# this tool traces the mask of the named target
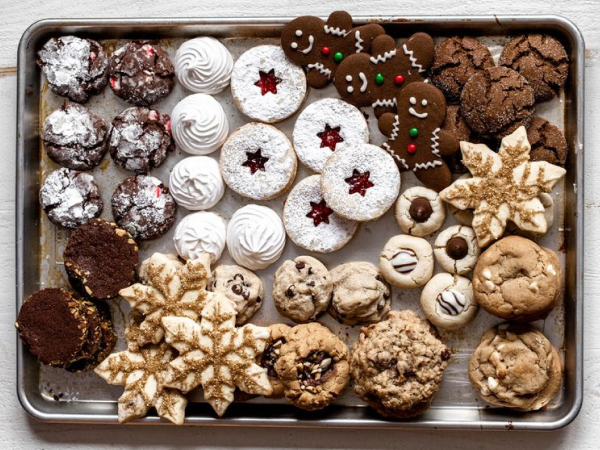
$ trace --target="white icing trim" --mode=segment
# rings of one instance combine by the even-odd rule
[[[375,101],[372,105],[373,108],[378,107],[394,107],[397,105],[396,101],[396,97],[392,99],[379,99]]]
[[[339,36],[343,37],[348,36],[349,32],[339,27],[331,27],[325,24],[324,29],[325,33]]]
[[[318,71],[320,73],[327,76],[329,79],[331,76],[331,70],[326,68],[325,67],[322,63],[316,63],[307,65],[308,69],[314,69]]]
[[[295,34],[297,37],[301,37],[303,34],[302,30],[298,29],[299,30],[296,30]]]
[[[363,72],[359,72],[359,78],[361,79],[362,83],[361,87],[360,88],[360,92],[363,93],[367,90],[368,85],[368,81],[366,76]]]
[[[373,55],[370,59],[371,62],[376,65],[380,62],[383,63],[395,56],[398,50],[394,49],[393,50],[386,52],[382,55],[378,55],[376,59]]]
[[[394,141],[397,138],[399,130],[399,116],[397,115],[395,115],[395,119],[393,124],[393,128],[391,133],[390,136],[390,140]]]
[[[408,111],[409,111],[410,114],[420,119],[423,119],[427,117],[428,115],[428,113],[427,112],[421,113],[416,112],[416,110],[412,107],[410,107]]]
[[[390,144],[385,143],[381,145],[390,155],[402,164],[403,167],[408,170],[410,168],[409,167],[406,163],[405,159],[402,158],[393,151],[389,145]]]
[[[346,81],[349,82],[351,82],[353,79],[351,75],[347,75],[346,77]]]
[[[356,53],[359,53],[363,51],[364,49],[365,48],[361,45],[364,41],[360,36],[360,32],[358,29],[355,33],[355,37],[356,41],[355,45],[356,49]]]
[[[292,42],[290,45],[292,49],[297,49],[298,47],[298,43],[296,42]]]
[[[440,132],[440,128],[436,128],[433,132],[433,136],[431,139],[432,143],[433,141],[432,149],[432,153],[439,157],[440,157],[439,152],[439,138],[438,133]]]
[[[308,38],[309,44],[310,45],[303,50],[300,51],[304,54],[307,54],[311,52],[313,47],[314,41],[314,37],[311,35],[310,34]]]
[[[423,66],[417,63],[417,58],[413,57],[414,52],[412,50],[408,50],[406,44],[403,44],[403,49],[404,53],[408,56],[412,66],[413,67],[417,69],[419,73],[424,72]]]
[[[426,163],[416,163],[414,168],[413,171],[415,171],[415,172],[420,169],[424,169],[433,168],[437,166],[441,166],[442,162],[438,160],[434,160],[436,161],[430,161]]]
[[[347,92],[350,93],[351,93],[355,90],[354,89],[352,86],[348,86],[347,88]]]

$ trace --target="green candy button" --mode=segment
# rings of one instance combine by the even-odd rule
[[[413,137],[417,137],[418,135],[418,129],[416,128],[411,128],[409,132],[410,136]]]
[[[384,78],[382,74],[381,73],[377,73],[375,80],[376,84],[380,85],[384,83]]]
[[[341,52],[336,52],[334,55],[334,61],[339,63],[340,62],[343,60],[344,56]]]

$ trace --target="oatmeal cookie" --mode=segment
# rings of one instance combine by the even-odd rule
[[[286,344],[290,333],[292,329],[290,326],[283,324],[274,324],[269,327],[270,335],[270,339],[265,350],[261,356],[259,363],[259,365],[267,370],[267,375],[273,389],[273,392],[270,396],[270,398],[280,398],[284,396],[284,386],[280,379],[275,366],[280,358],[282,345]]]

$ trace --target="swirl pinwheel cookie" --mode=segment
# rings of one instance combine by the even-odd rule
[[[220,293],[214,293],[202,311],[200,324],[189,318],[172,316],[163,318],[162,323],[166,332],[166,342],[179,352],[179,357],[170,362],[165,386],[180,390],[185,393],[202,384],[205,399],[213,408],[218,416],[222,416],[233,400],[236,387],[248,394],[263,395],[271,395],[273,391],[266,370],[255,362],[265,349],[270,340],[269,328],[259,327],[249,324],[237,329],[235,325],[236,310],[232,302]]]
[[[502,236],[509,220],[522,230],[544,234],[547,230],[547,221],[544,215],[544,207],[538,196],[542,193],[549,193],[557,181],[565,175],[565,169],[545,162],[530,162],[530,147],[524,127],[519,127],[515,132],[505,137],[497,154],[483,144],[461,143],[463,162],[474,177],[458,180],[440,193],[441,199],[462,210],[474,209],[473,227],[480,247],[484,247]]]

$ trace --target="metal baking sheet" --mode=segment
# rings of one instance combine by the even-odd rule
[[[546,410],[534,413],[516,413],[484,404],[470,385],[466,372],[467,361],[483,332],[500,320],[482,311],[463,331],[441,333],[444,340],[453,350],[453,357],[431,409],[418,418],[407,421],[392,421],[381,418],[364,405],[349,388],[335,405],[316,413],[304,412],[280,400],[258,399],[232,405],[224,418],[218,419],[204,402],[200,391],[193,393],[187,410],[186,423],[212,425],[313,426],[400,428],[556,429],[570,423],[578,413],[582,402],[583,218],[583,41],[578,30],[571,22],[556,16],[516,17],[355,17],[355,23],[381,22],[388,33],[400,39],[418,30],[428,32],[438,40],[455,34],[479,36],[496,58],[511,34],[543,31],[556,35],[565,44],[571,60],[571,69],[565,90],[560,97],[538,106],[536,113],[562,128],[569,142],[569,164],[566,179],[554,189],[555,219],[552,230],[538,242],[558,252],[565,268],[565,299],[546,320],[536,323],[559,349],[565,369],[563,388]],[[262,43],[277,43],[282,26],[291,18],[251,19],[47,20],[35,23],[23,35],[19,49],[18,97],[17,234],[17,310],[28,295],[43,287],[68,285],[62,266],[62,253],[69,232],[53,226],[40,211],[37,198],[40,182],[57,166],[47,158],[40,143],[39,129],[46,117],[65,100],[51,93],[35,64],[35,54],[49,37],[67,34],[86,36],[100,40],[111,53],[126,39],[145,37],[158,39],[172,56],[183,41],[199,35],[216,36],[227,46],[236,58],[247,49]],[[117,422],[116,401],[123,388],[107,385],[93,373],[69,374],[62,370],[41,366],[26,352],[18,340],[17,388],[20,401],[28,413],[41,420],[57,422]],[[343,262],[365,260],[377,263],[379,253],[389,237],[400,233],[391,211],[381,219],[362,225],[354,240],[342,250],[329,255],[315,255],[331,268]],[[283,260],[307,253],[289,241],[280,262],[258,273],[265,284],[266,299],[261,309],[251,321],[260,325],[287,321],[276,312],[269,294],[273,273]],[[117,183],[131,174],[116,167],[107,156],[94,172],[106,202],[103,217],[110,219],[110,197]],[[127,106],[107,88],[86,105],[109,121]],[[394,290],[392,309],[419,309],[420,290]],[[233,105],[231,93],[227,90],[216,97],[224,107],[232,130],[249,121]],[[228,190],[225,197],[213,210],[228,219],[235,210],[249,201]],[[170,231],[168,235],[140,246],[142,260],[155,251],[174,252]],[[351,346],[360,329],[340,325],[328,316],[319,319]],[[172,93],[155,107],[160,111],[170,113],[177,102],[189,94],[178,83]],[[153,175],[168,183],[169,171],[186,154],[177,150]],[[113,316],[121,338],[127,309],[126,301],[112,301]],[[366,108],[374,145],[384,142],[370,109]],[[311,90],[307,103],[337,94],[332,86],[322,90]],[[276,126],[291,137],[295,116]],[[402,191],[416,183],[412,174],[403,173]],[[263,203],[280,212],[283,198]],[[165,423],[151,415],[135,423]],[[300,165],[296,182],[311,174]],[[230,256],[225,252],[219,263],[232,263]],[[449,214],[442,229],[456,222]],[[184,208],[179,208],[178,220],[188,213]]]

